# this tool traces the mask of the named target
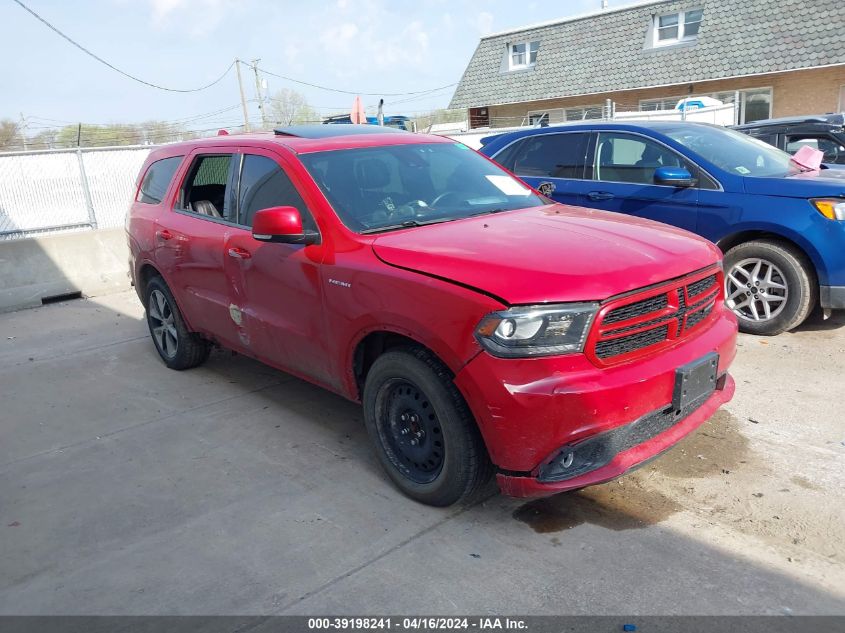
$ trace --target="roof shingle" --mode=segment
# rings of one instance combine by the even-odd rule
[[[810,11],[806,0],[659,0],[654,2],[486,37],[481,40],[452,98],[449,108],[465,108],[687,83],[845,63],[845,0],[815,0]],[[691,44],[654,48],[646,48],[646,38],[654,16],[703,7],[704,13],[697,41]],[[502,72],[502,64],[509,42],[540,41],[536,65],[532,70]]]

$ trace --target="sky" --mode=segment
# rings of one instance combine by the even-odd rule
[[[322,1],[242,0],[23,0],[29,7],[61,31],[113,65],[148,82],[174,88],[193,88],[216,80],[237,57],[247,61],[260,58],[258,66],[270,72],[340,90],[364,93],[411,93],[437,88],[458,82],[482,35],[600,9],[601,0],[560,0],[556,3],[527,1],[399,0],[328,0]],[[79,122],[94,124],[142,122],[148,120],[184,121],[189,130],[233,126],[243,122],[234,67],[218,84],[204,91],[188,93],[169,92],[141,85],[98,63],[57,35],[11,0],[0,0],[0,48],[6,61],[0,68],[0,118],[24,118],[30,135],[44,127]],[[321,114],[350,110],[353,95],[317,89],[263,74],[269,94],[286,87],[300,91]],[[385,96],[385,114],[411,114],[448,106],[454,86],[425,95]],[[255,99],[256,89],[253,70],[241,66],[246,99]],[[249,104],[251,121],[260,120],[255,102]],[[361,96],[366,106],[375,106],[379,96]],[[629,3],[625,0],[610,0],[611,7]]]

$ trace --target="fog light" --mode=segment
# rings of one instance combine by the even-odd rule
[[[539,473],[539,480],[548,482],[566,480],[596,469],[608,463],[612,458],[614,452],[606,434],[592,437],[577,444],[562,447],[558,453],[541,467]]]

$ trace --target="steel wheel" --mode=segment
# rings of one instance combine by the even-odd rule
[[[406,380],[397,378],[389,381],[383,385],[377,398],[377,406],[378,432],[389,459],[404,476],[419,484],[429,483],[435,480],[443,468],[445,449],[441,427],[436,414],[427,397],[417,386]]]
[[[725,279],[726,291],[726,305],[741,319],[754,322],[762,322],[769,321],[777,317],[787,305],[788,289],[785,276],[779,267],[767,260],[759,258],[748,258],[735,263],[728,272]]]
[[[173,310],[164,294],[156,288],[150,294],[148,309],[148,317],[152,334],[157,346],[163,355],[170,359],[174,358],[178,352],[178,334],[174,320]]]

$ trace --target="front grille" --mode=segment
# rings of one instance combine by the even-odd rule
[[[666,344],[684,337],[707,318],[712,312],[720,294],[721,282],[721,273],[714,272],[702,278],[698,274],[688,282],[683,278],[653,289],[649,296],[646,291],[613,301],[613,306],[597,319],[596,330],[590,339],[593,353],[599,363],[617,362],[632,353]]]
[[[661,310],[667,307],[668,301],[666,293],[660,295],[636,302],[610,311],[604,318],[604,323],[614,323],[626,320]]]
[[[717,276],[714,274],[703,279],[693,283],[688,286],[687,289],[688,296],[692,298],[712,288],[717,283]]]
[[[661,327],[614,339],[599,342],[596,346],[596,355],[602,358],[607,358],[635,351],[666,340],[668,333],[668,326],[665,325]]]
[[[704,319],[712,310],[715,304],[711,303],[701,309],[688,315],[686,323],[686,330],[689,330],[694,327]]]

